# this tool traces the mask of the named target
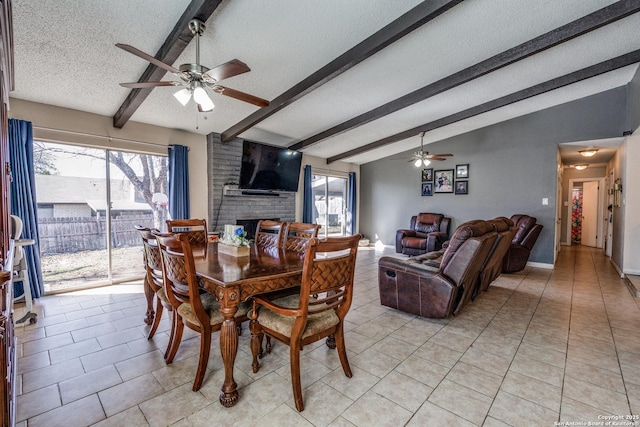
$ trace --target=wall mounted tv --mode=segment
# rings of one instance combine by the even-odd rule
[[[302,158],[302,153],[281,147],[277,147],[244,140],[243,145],[243,150],[239,184],[240,189],[270,191],[280,191],[297,192]]]

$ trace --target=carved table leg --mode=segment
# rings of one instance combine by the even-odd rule
[[[221,389],[219,400],[224,407],[230,407],[235,405],[238,399],[237,383],[235,381],[233,375],[234,366],[238,345],[238,332],[234,318],[237,308],[238,302],[238,292],[234,289],[221,289],[218,294],[218,298],[224,318],[220,333],[220,348],[225,370],[225,379]]]
[[[147,302],[147,306],[146,315],[144,322],[148,325],[152,325],[155,316],[155,312],[153,306],[153,301],[155,293],[151,288],[150,284],[149,284],[147,275],[145,275],[144,280],[144,291]]]

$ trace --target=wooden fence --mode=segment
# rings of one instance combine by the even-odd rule
[[[43,254],[68,253],[91,250],[106,250],[106,242],[107,230],[106,217],[95,217],[38,218],[40,252]],[[153,215],[138,215],[134,216],[119,216],[112,219],[112,248],[138,246],[142,244],[140,236],[133,226],[137,225],[152,226],[153,222]]]

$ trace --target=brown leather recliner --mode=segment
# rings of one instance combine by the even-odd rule
[[[502,272],[507,273],[512,273],[520,271],[524,269],[534,245],[543,227],[542,225],[536,223],[536,218],[522,214],[517,214],[510,217],[517,229],[511,245],[503,260]]]
[[[430,265],[433,261],[429,253],[407,259],[402,259],[391,257],[382,257],[379,261],[379,287],[381,304],[423,317],[436,318],[445,318],[458,312],[470,298],[477,284],[479,272],[497,237],[492,224],[486,221],[477,220],[462,224],[455,231],[442,257],[439,267]]]
[[[486,291],[491,283],[501,274],[503,260],[511,245],[512,239],[514,238],[516,231],[515,225],[511,219],[504,217],[497,217],[489,221],[493,226],[498,235],[496,240],[487,259],[480,272],[478,280],[478,285],[474,293],[474,299],[479,291]]]
[[[405,254],[410,256],[423,254],[441,249],[443,244],[449,237],[451,219],[441,214],[429,213],[421,213],[415,216],[412,216],[409,229],[403,229],[397,230],[396,237],[396,252]]]

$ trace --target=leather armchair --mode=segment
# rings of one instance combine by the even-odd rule
[[[415,216],[412,216],[409,229],[403,229],[397,230],[396,237],[396,252],[405,254],[410,256],[423,254],[441,249],[443,244],[449,237],[451,219],[441,214],[429,213],[421,213]]]
[[[477,220],[462,224],[456,229],[438,266],[434,265],[433,257],[429,253],[407,259],[401,259],[393,257],[382,257],[379,261],[379,287],[381,304],[410,313],[429,318],[445,318],[458,312],[470,298],[476,287],[479,273],[498,235],[492,224],[486,221]]]
[[[475,290],[473,298],[481,291],[487,291],[489,286],[501,273],[503,260],[510,247],[516,232],[516,227],[511,219],[504,217],[498,217],[488,221],[494,228],[498,234],[497,238],[485,263],[481,269],[479,276],[477,289]]]
[[[508,250],[503,260],[502,272],[507,273],[512,273],[520,271],[524,269],[534,245],[538,238],[543,226],[537,223],[535,217],[522,214],[517,214],[510,217],[516,227],[516,233]]]

